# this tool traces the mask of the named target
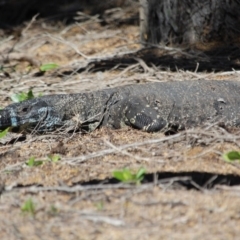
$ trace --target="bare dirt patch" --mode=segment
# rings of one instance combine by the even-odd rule
[[[223,161],[222,152],[239,149],[239,130],[228,130],[215,126],[205,126],[200,129],[189,129],[175,135],[166,136],[162,133],[145,133],[131,129],[114,130],[108,129],[100,129],[90,134],[74,133],[51,133],[43,136],[27,134],[25,139],[13,141],[0,146],[1,203],[0,210],[0,239],[162,239],[202,239],[204,235],[209,239],[238,239],[240,218],[239,209],[240,200],[239,196],[240,172],[239,163],[231,164]],[[71,93],[94,90],[121,85],[156,81],[189,80],[202,78],[219,80],[226,79],[239,79],[239,72],[202,73],[183,71],[163,71],[155,66],[147,67],[141,62],[128,66],[123,69],[113,68],[107,71],[84,71],[79,74],[71,70],[85,66],[89,60],[134,51],[140,48],[138,27],[133,25],[122,25],[118,27],[111,25],[104,26],[94,18],[88,21],[74,24],[67,27],[60,24],[54,24],[34,22],[22,28],[20,36],[2,34],[0,48],[1,55],[0,90],[1,107],[8,105],[12,94],[33,89],[34,94]],[[112,178],[112,172],[127,167],[135,172],[142,166],[148,171],[143,183],[138,186],[121,184]],[[56,62],[60,67],[43,75],[39,74],[39,64]],[[25,213],[20,209],[28,199],[32,199],[35,206],[34,214]],[[28,167],[25,162],[32,156],[45,162],[40,166]],[[52,162],[46,159],[48,154],[57,154],[62,158],[57,162]]]

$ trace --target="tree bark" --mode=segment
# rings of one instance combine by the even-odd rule
[[[236,43],[240,36],[240,0],[156,0],[140,0],[141,7],[140,12],[140,21],[141,41],[146,45],[157,45],[155,44],[173,45],[184,44],[182,45],[200,46],[205,47],[213,44],[222,45],[232,45]]]

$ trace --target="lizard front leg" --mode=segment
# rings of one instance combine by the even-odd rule
[[[145,97],[139,97],[135,96],[125,101],[123,111],[123,116],[125,124],[134,128],[144,130],[142,131],[150,132],[154,132],[162,130],[163,128],[167,126],[167,121],[162,118],[153,106],[150,105],[148,101]]]

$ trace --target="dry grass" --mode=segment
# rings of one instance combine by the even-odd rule
[[[16,140],[0,146],[1,203],[0,208],[0,239],[141,239],[202,239],[204,235],[208,239],[238,239],[240,218],[239,212],[240,190],[227,185],[238,185],[240,181],[239,163],[231,164],[224,162],[221,155],[226,151],[239,149],[239,130],[226,130],[213,126],[205,126],[204,128],[192,129],[170,136],[159,133],[150,134],[130,129],[117,130],[101,129],[86,135],[80,133],[68,134],[52,133],[48,135],[38,136],[29,134],[24,141]],[[148,67],[141,61],[122,70],[116,68],[103,72],[82,71],[80,75],[71,70],[86,66],[89,60],[133,51],[140,48],[138,26],[122,26],[118,28],[111,26],[102,26],[95,18],[88,21],[67,26],[43,24],[33,21],[22,29],[22,34],[17,36],[3,34],[0,39],[1,66],[4,70],[0,72],[1,106],[9,105],[11,94],[33,88],[34,95],[56,93],[70,93],[100,89],[115,86],[140,82],[204,79],[239,79],[239,72],[207,73],[190,72],[181,70],[174,72],[164,71],[154,66]],[[112,171],[126,167],[136,171],[142,166],[147,169],[147,176],[144,184],[139,186],[118,184],[112,179]],[[54,62],[60,66],[58,70],[51,71],[39,77],[39,64]],[[32,199],[36,207],[34,215],[22,213],[21,207],[27,199]],[[32,155],[38,160],[45,160],[43,165],[29,168],[25,163]],[[59,154],[62,159],[55,163],[46,160],[48,154]],[[66,75],[67,70],[71,73]]]

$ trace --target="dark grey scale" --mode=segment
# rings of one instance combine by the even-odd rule
[[[128,100],[125,106],[126,106],[124,110],[125,118],[125,124],[126,124],[137,129],[140,129],[148,132],[152,132],[159,131],[164,128],[167,124],[167,123],[163,118],[159,117],[158,113],[154,108],[150,107],[146,98],[134,97],[132,97],[132,98]]]

